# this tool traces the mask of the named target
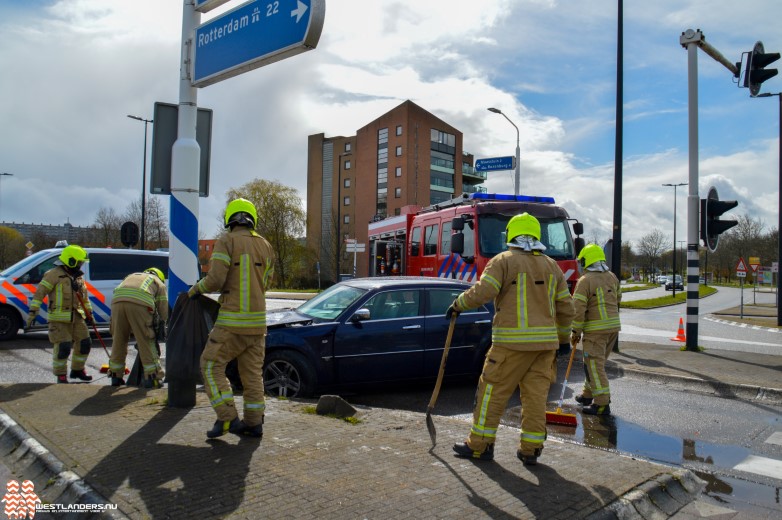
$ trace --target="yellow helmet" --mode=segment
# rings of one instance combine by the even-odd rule
[[[232,200],[227,206],[224,219],[226,228],[232,224],[249,225],[253,228],[255,228],[257,220],[257,212],[253,203],[246,199],[242,198]]]
[[[88,260],[88,254],[84,249],[77,245],[70,245],[65,247],[59,257],[60,262],[64,265],[70,268],[78,268],[82,264]]]
[[[151,267],[143,271],[145,272],[143,273],[147,273],[155,275],[159,278],[161,282],[165,282],[165,276],[163,272],[159,269],[154,267]]]
[[[602,248],[595,244],[587,244],[581,251],[578,256],[578,260],[581,261],[582,267],[585,268],[599,261],[606,261],[606,258]]]
[[[541,233],[540,230],[540,223],[535,217],[525,212],[519,215],[513,216],[509,221],[506,228],[506,241],[509,243],[515,238],[520,235],[526,235],[533,236],[536,240],[540,240]]]

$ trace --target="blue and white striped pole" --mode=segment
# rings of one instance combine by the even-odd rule
[[[200,23],[200,13],[194,10],[193,0],[183,0],[182,48],[181,55],[178,119],[178,134],[172,150],[171,192],[170,203],[169,270],[168,298],[172,306],[180,292],[186,292],[190,286],[198,280],[198,262],[197,257],[198,243],[199,187],[200,149],[196,138],[197,104],[197,89],[191,84],[192,64],[192,42],[195,29]]]

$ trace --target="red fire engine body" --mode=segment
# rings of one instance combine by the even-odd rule
[[[545,253],[556,261],[564,273],[571,292],[580,275],[576,257],[584,242],[580,236],[583,232],[583,225],[570,217],[565,209],[556,205],[551,197],[473,193],[421,209],[415,206],[404,207],[400,215],[370,223],[368,232],[370,260],[369,276],[409,275],[414,276],[434,276],[476,282],[490,259],[507,248],[505,241],[505,227],[512,216],[526,212],[536,217],[541,223],[541,241],[547,248]],[[457,243],[461,254],[452,252],[452,243]],[[571,231],[570,221],[574,221]],[[455,238],[460,233],[463,237]]]

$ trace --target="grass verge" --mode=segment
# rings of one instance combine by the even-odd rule
[[[623,301],[619,304],[621,308],[638,309],[646,309],[674,305],[686,302],[687,291],[683,291],[670,296],[668,295],[660,297],[643,300],[629,301],[627,302]],[[699,285],[699,298],[703,298],[717,292],[715,288],[708,286]]]

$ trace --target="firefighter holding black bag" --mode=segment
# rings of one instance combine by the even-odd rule
[[[265,354],[266,310],[265,294],[271,282],[274,268],[275,254],[269,242],[255,231],[257,220],[257,210],[249,200],[238,198],[227,204],[224,221],[229,231],[218,239],[213,249],[208,274],[189,289],[188,296],[193,299],[204,293],[219,292],[220,307],[216,321],[200,359],[201,368],[205,390],[218,417],[212,429],[207,432],[207,438],[215,438],[230,433],[262,438],[265,407],[262,373]],[[231,387],[225,375],[226,366],[232,359],[237,359],[239,372],[244,386],[244,401],[243,420],[239,420]]]

